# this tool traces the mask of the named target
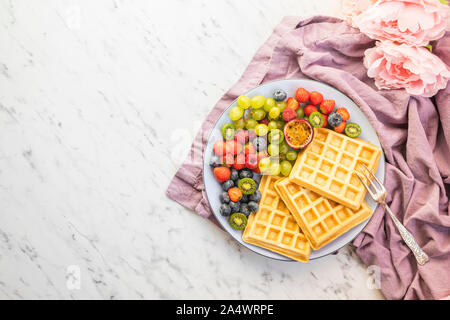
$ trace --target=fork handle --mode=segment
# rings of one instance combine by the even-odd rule
[[[387,204],[384,202],[384,207],[389,214],[397,228],[402,238],[406,244],[412,251],[419,265],[424,265],[429,259],[428,255],[423,251],[417,243],[413,236],[394,215]]]

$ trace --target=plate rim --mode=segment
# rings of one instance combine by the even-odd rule
[[[206,190],[205,181],[205,168],[210,166],[206,164],[205,157],[206,149],[214,129],[219,121],[227,110],[228,110],[236,103],[237,99],[236,97],[220,114],[212,126],[207,138],[205,148],[203,149],[202,160],[202,176],[206,198],[211,211],[215,218],[219,223],[224,231],[242,246],[259,255],[269,259],[285,262],[298,262],[298,261],[275,252],[278,256],[273,257],[265,255],[251,247],[244,245],[235,239],[233,235],[226,229],[223,222],[218,218],[211,205],[208,193]],[[289,79],[278,79],[265,82],[246,91],[247,92],[254,90],[262,86],[277,82],[290,81],[306,81],[314,83],[319,83],[339,92],[349,99],[360,109],[364,116],[368,119],[364,112],[355,101],[343,92],[327,83],[321,81],[308,78],[291,78]],[[379,204],[377,202],[370,217],[361,223],[346,231],[346,233],[357,226],[364,224],[361,230],[352,238],[347,242],[335,250],[318,257],[311,258],[307,261],[317,260],[334,254],[344,247],[350,244],[363,230],[372,219],[375,212],[378,208]],[[381,141],[375,128],[371,125],[381,147],[381,153],[379,161],[385,162],[385,156]],[[384,184],[385,180],[386,170],[384,170],[382,181]],[[287,258],[285,260],[281,257]],[[264,248],[262,249],[269,250]],[[377,169],[378,172],[379,167]]]

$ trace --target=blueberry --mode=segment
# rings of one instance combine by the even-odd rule
[[[248,204],[246,203],[241,203],[240,208],[240,212],[247,216],[250,214],[250,210]]]
[[[284,101],[286,99],[287,95],[288,94],[284,91],[280,89],[279,89],[275,91],[273,95],[274,100],[279,101]]]
[[[267,142],[265,138],[263,137],[258,137],[254,139],[253,142],[255,148],[258,152],[261,151],[265,150],[267,147]]]
[[[232,210],[229,204],[225,204],[225,203],[220,206],[220,214],[223,216],[230,216],[230,215],[232,211]]]
[[[234,181],[235,182],[237,182],[239,179],[239,171],[235,169],[231,169],[231,172],[230,179]]]
[[[241,199],[240,202],[243,203],[247,203],[249,200],[249,196],[244,194]]]
[[[230,202],[229,205],[230,209],[231,207],[231,212],[234,213],[239,212],[240,208],[240,202]]]
[[[223,203],[228,203],[230,202],[230,198],[228,194],[229,193],[225,191],[221,193],[219,197],[222,204]]]
[[[234,187],[234,181],[232,180],[228,180],[226,181],[222,184],[222,187],[225,192],[226,191],[231,188]]]
[[[343,119],[341,115],[339,113],[335,112],[331,112],[328,116],[328,124],[332,127],[336,127],[340,125],[342,123]]]
[[[249,200],[257,203],[261,200],[261,192],[258,190],[257,189],[254,193],[249,196]]]
[[[249,202],[248,203],[248,208],[251,213],[257,212],[259,208],[258,204],[256,202],[252,201],[251,201]]]
[[[247,169],[242,169],[241,171],[240,169],[239,175],[240,179],[247,178],[252,178],[253,176],[253,172],[251,170]]]
[[[210,158],[210,163],[209,161],[210,166],[214,168],[220,166],[222,166],[221,161],[218,156],[214,155]]]

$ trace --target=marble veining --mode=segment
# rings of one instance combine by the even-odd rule
[[[192,140],[204,117],[220,97],[237,80],[257,49],[266,39],[284,15],[340,14],[340,1],[262,0],[239,1],[173,0],[162,1],[78,0],[33,2],[0,0],[0,299],[212,299],[216,298],[235,299],[373,299],[382,298],[381,292],[368,286],[369,273],[349,246],[338,254],[304,264],[273,261],[260,256],[241,246],[223,231],[167,198],[164,192],[171,178],[185,156]]]

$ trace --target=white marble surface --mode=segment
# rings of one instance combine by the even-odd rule
[[[217,227],[165,197],[164,191],[184,156],[203,118],[225,91],[237,80],[256,50],[266,39],[284,15],[339,14],[340,1],[261,0],[75,1],[16,1],[0,0],[0,299],[122,299],[131,298],[162,299],[169,298],[286,299],[380,299],[382,295],[367,285],[369,274],[351,248],[346,248],[338,254],[305,264],[271,261],[243,248]]]

